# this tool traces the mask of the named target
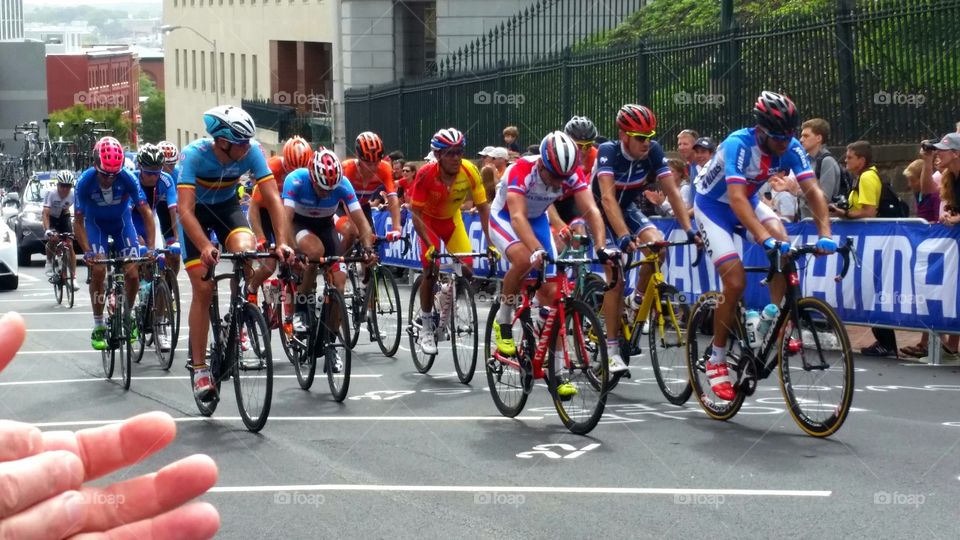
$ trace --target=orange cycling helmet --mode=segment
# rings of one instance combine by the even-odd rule
[[[384,147],[381,138],[373,132],[368,131],[359,134],[356,140],[356,155],[362,160],[368,162],[378,162],[382,160],[384,153]]]
[[[299,136],[294,136],[286,141],[282,150],[283,167],[288,173],[299,168],[308,167],[312,160],[313,156],[313,151],[310,145],[306,140]]]

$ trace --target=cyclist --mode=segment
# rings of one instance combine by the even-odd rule
[[[282,193],[285,179],[289,174],[298,169],[308,167],[312,161],[314,151],[306,140],[298,136],[294,136],[286,141],[283,146],[281,155],[269,157],[267,164],[273,174],[278,190]],[[252,230],[257,240],[258,249],[263,249],[268,245],[277,241],[274,228],[268,210],[263,206],[264,201],[259,188],[255,186],[251,194],[247,216]],[[265,259],[247,282],[247,299],[256,305],[257,301],[257,290],[264,281],[272,275],[276,268],[276,262],[272,259]]]
[[[299,169],[286,176],[283,192],[286,219],[293,224],[297,246],[308,258],[316,259],[325,256],[337,256],[339,249],[333,217],[341,204],[346,208],[354,225],[360,232],[360,242],[371,252],[373,237],[352,185],[342,174],[342,164],[332,151],[324,149],[315,153],[308,168]],[[305,270],[297,298],[314,298],[313,289],[316,283],[315,266],[309,265]],[[304,312],[311,306],[304,302],[296,302],[296,311],[292,328],[298,333],[308,331],[303,319]],[[333,269],[333,283],[343,293],[346,276],[341,264]],[[334,371],[339,372],[341,365],[338,357]]]
[[[386,239],[391,242],[400,238],[400,206],[396,191],[391,163],[383,160],[384,151],[383,142],[377,134],[367,131],[358,135],[355,146],[357,158],[342,161],[343,173],[355,189],[362,210],[372,229],[373,225],[371,206],[371,200],[379,198],[380,191],[386,191],[387,203],[391,217],[391,223],[386,232]],[[346,253],[352,246],[357,236],[356,229],[348,224],[343,228],[343,252]]]
[[[573,116],[564,127],[564,133],[574,140],[580,151],[579,156],[579,174],[586,178],[590,178],[595,163],[598,149],[593,145],[598,133],[593,122],[589,118],[581,116]],[[554,204],[558,216],[566,225],[568,231],[574,234],[581,235],[585,233],[584,222],[578,209],[579,205],[575,202],[572,192],[567,191],[562,194]],[[560,238],[566,237],[566,232]]]
[[[179,151],[176,145],[169,141],[160,141],[157,145],[163,153],[164,157],[163,164],[163,171],[171,176],[175,184],[178,180],[181,168],[179,164]]]
[[[162,170],[164,155],[161,149],[156,145],[148,143],[140,148],[137,153],[137,163],[139,168],[135,174],[139,181],[147,202],[157,216],[165,245],[169,248],[174,248],[176,252],[180,247],[178,239],[179,223],[177,211],[177,193],[176,186],[172,177]],[[133,220],[138,234],[144,241],[144,245],[153,246],[155,239],[146,237],[146,232],[143,221],[139,215],[134,215]],[[170,253],[164,258],[167,266],[178,272],[180,259],[178,254]]]
[[[276,256],[286,262],[292,257],[293,252],[287,244],[290,229],[283,217],[282,203],[259,143],[254,138],[257,128],[248,113],[235,106],[224,105],[212,108],[204,113],[205,128],[210,137],[195,141],[183,150],[177,197],[182,230],[185,265],[190,280],[193,295],[189,315],[190,338],[191,364],[194,374],[194,393],[197,398],[207,400],[214,387],[205,358],[209,322],[209,306],[212,300],[213,283],[202,279],[210,266],[215,266],[219,258],[218,251],[207,235],[211,228],[229,253],[252,250],[257,246],[236,195],[240,176],[249,170],[262,192],[265,206],[277,228]]]
[[[490,206],[478,171],[473,163],[463,159],[466,140],[463,133],[454,128],[446,128],[437,132],[431,140],[432,153],[437,160],[428,163],[419,169],[414,184],[411,209],[414,227],[418,237],[422,266],[424,270],[420,291],[422,329],[419,340],[420,347],[424,354],[437,354],[433,319],[434,289],[439,274],[431,262],[431,256],[439,247],[441,240],[445,243],[447,251],[451,253],[465,253],[473,250],[463,222],[460,208],[469,193],[472,197],[480,216],[483,230],[489,244],[488,222],[490,213]],[[469,277],[472,273],[472,261],[465,259],[464,273]]]
[[[516,355],[516,346],[512,336],[512,321],[522,281],[532,268],[543,268],[546,256],[555,261],[557,254],[546,213],[549,206],[562,195],[569,194],[589,224],[598,246],[607,245],[603,221],[584,178],[577,174],[580,153],[574,140],[561,131],[554,131],[541,141],[539,156],[522,157],[506,170],[506,181],[501,183],[493,202],[490,226],[491,240],[499,252],[506,256],[510,264],[502,283],[501,305],[493,326],[496,348],[502,355],[511,356]],[[556,283],[546,282],[537,293],[542,306],[552,305]],[[561,397],[569,397],[576,393],[575,387],[567,382],[557,387]],[[598,255],[603,259],[618,255],[616,248],[608,247],[599,250]],[[555,277],[554,264],[548,264],[544,270],[547,278]]]
[[[118,257],[137,256],[139,251],[136,232],[132,219],[131,208],[136,208],[144,221],[147,237],[152,238],[156,235],[152,212],[134,175],[124,169],[123,147],[114,137],[103,137],[94,148],[95,165],[82,173],[76,185],[75,194],[76,207],[74,228],[77,241],[84,252],[86,260],[106,258],[109,252],[108,237],[113,237]],[[90,290],[94,319],[94,327],[91,339],[92,347],[97,350],[106,350],[105,332],[106,328],[103,322],[105,266],[97,264],[90,269]],[[136,264],[128,264],[124,267],[126,302],[131,307],[139,288],[139,277]],[[138,338],[138,329],[131,327],[131,340]]]
[[[733,238],[734,227],[742,225],[751,236],[767,250],[789,251],[790,244],[782,223],[770,207],[760,203],[757,192],[764,183],[794,173],[814,214],[819,236],[817,247],[824,253],[833,253],[838,246],[831,236],[827,205],[803,147],[794,136],[799,123],[799,115],[794,104],[788,97],[764,90],[758,98],[753,110],[756,126],[732,132],[721,144],[718,151],[702,169],[695,182],[695,214],[707,251],[721,279],[723,299],[716,308],[712,352],[706,367],[712,390],[719,398],[729,401],[737,395],[728,372],[726,357],[728,329],[735,324],[736,309],[745,287],[745,271]],[[778,306],[784,295],[786,285],[783,274],[776,276],[770,283],[771,300]]]
[[[57,188],[47,192],[43,205],[42,221],[46,234],[46,256],[45,273],[49,280],[53,280],[56,271],[53,267],[53,254],[58,238],[58,234],[72,232],[70,210],[74,203],[74,197],[73,188],[76,180],[72,171],[62,170],[57,173]],[[74,276],[76,272],[76,260],[74,251],[71,247],[69,251],[69,263]],[[74,291],[78,290],[74,277],[70,285]]]
[[[619,138],[601,144],[598,150],[596,167],[593,173],[593,194],[600,201],[608,231],[607,237],[615,240],[620,250],[632,253],[637,244],[664,240],[663,236],[653,223],[640,211],[635,201],[652,185],[652,176],[658,180],[672,207],[681,227],[691,239],[696,238],[674,177],[662,148],[653,138],[656,134],[657,120],[652,110],[644,105],[626,104],[618,112],[616,121],[619,132]],[[603,308],[605,320],[610,321],[606,329],[611,374],[627,370],[619,351],[618,338],[621,326],[616,323],[624,309],[624,280],[617,280],[616,286],[605,294]],[[649,265],[643,265],[640,270],[636,291],[644,291],[653,271]],[[611,270],[607,269],[609,280]]]

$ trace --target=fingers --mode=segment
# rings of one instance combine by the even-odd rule
[[[153,412],[136,416],[121,423],[78,431],[75,435],[68,432],[56,432],[44,435],[44,445],[46,449],[67,450],[80,457],[83,462],[85,474],[83,481],[92,480],[121,468],[138,462],[168,445],[175,438],[176,428],[174,422],[168,414],[160,412]]]
[[[89,504],[82,531],[101,531],[108,530],[163,514],[208,491],[216,482],[218,475],[217,466],[210,457],[203,455],[194,455],[175,462],[153,473],[115,484],[104,489],[94,488],[84,489],[83,493]]]
[[[33,506],[27,510],[10,517],[0,520],[0,538],[64,538],[77,528],[83,516],[83,497],[78,491],[68,491]]]
[[[83,481],[83,464],[75,455],[61,451],[43,453],[15,461],[0,463],[0,519],[7,518],[44,500],[69,490],[79,488]],[[0,538],[6,538],[1,533]]]
[[[124,539],[133,538],[139,540],[151,540],[155,539],[170,540],[188,540],[205,539],[213,537],[220,525],[220,520],[218,512],[211,504],[203,502],[197,502],[176,509],[159,516],[129,524],[107,531],[106,538],[115,539]],[[76,540],[85,540],[100,539],[104,536],[97,534],[83,534],[72,537]]]
[[[21,316],[15,312],[9,312],[0,319],[0,372],[4,369],[14,357],[25,339],[25,324]]]
[[[30,425],[6,420],[0,420],[0,462],[16,460],[37,454],[44,448],[40,430]]]

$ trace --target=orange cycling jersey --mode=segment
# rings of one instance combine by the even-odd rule
[[[596,146],[591,146],[586,152],[586,162],[582,166],[585,174],[589,179],[590,177],[597,158],[598,150]]]
[[[282,156],[271,156],[267,161],[268,168],[271,170],[276,181],[279,191],[282,192],[283,185],[287,172],[283,165]],[[251,200],[258,203],[261,203],[261,196],[259,190],[259,186],[255,186],[253,191],[251,194]]]
[[[386,191],[387,196],[396,196],[396,190],[393,178],[392,166],[387,161],[381,161],[377,164],[377,168],[372,180],[365,181],[361,176],[359,164],[357,159],[349,159],[342,162],[343,174],[351,183],[362,206],[367,205],[370,199],[374,197],[381,191]]]
[[[440,177],[439,163],[434,162],[421,167],[416,176],[412,193],[412,203],[413,207],[421,210],[425,215],[438,219],[452,219],[455,215],[459,217],[460,209],[469,192],[475,205],[480,205],[487,202],[486,195],[478,170],[472,162],[463,160],[459,171],[452,185],[448,188]]]

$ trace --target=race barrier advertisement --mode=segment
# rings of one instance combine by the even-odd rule
[[[820,297],[835,308],[844,322],[952,332],[960,332],[958,313],[960,296],[960,228],[922,223],[917,220],[871,220],[866,221],[833,221],[832,231],[835,241],[852,238],[857,254],[857,263],[853,262],[845,279],[838,283],[834,279],[842,270],[842,258],[837,255],[813,257],[798,261],[803,294]],[[704,253],[699,266],[690,267],[697,253],[694,245],[671,248],[662,269],[669,282],[693,298],[705,291],[719,289],[719,281],[714,267]],[[416,236],[408,213],[404,209],[402,235],[411,240],[411,247],[404,256],[401,242],[383,246],[380,255],[384,264],[421,269]],[[745,297],[746,304],[759,309],[769,302],[769,291],[759,283],[766,274],[750,272]],[[816,243],[817,238],[816,226],[810,221],[785,225],[794,244]],[[764,266],[768,263],[761,246],[736,236],[746,266]],[[475,251],[484,251],[486,244],[478,214],[464,213],[463,219]],[[680,242],[687,238],[673,219],[653,219],[668,240]],[[388,212],[373,212],[377,234],[384,234],[389,218]],[[474,269],[477,276],[488,276],[487,260],[474,259]],[[505,262],[501,260],[496,274],[501,277],[505,270]],[[628,283],[635,284],[636,270],[628,276]]]

